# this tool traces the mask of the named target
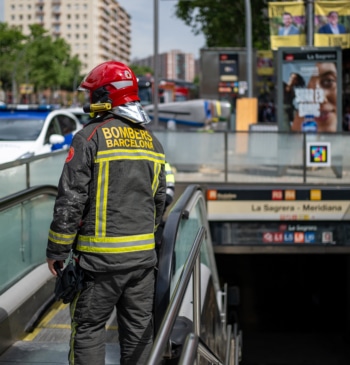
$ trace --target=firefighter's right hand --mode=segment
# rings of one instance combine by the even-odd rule
[[[64,261],[58,261],[54,259],[47,258],[46,261],[47,261],[49,270],[52,274],[52,275],[57,276],[58,274],[55,269],[54,267],[54,263],[57,261],[59,263],[59,267],[62,268],[63,268]]]

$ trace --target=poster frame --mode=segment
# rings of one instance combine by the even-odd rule
[[[276,51],[277,71],[277,115],[278,131],[291,132],[290,125],[285,120],[284,114],[283,71],[283,66],[288,62],[283,59],[285,54],[298,56],[301,55],[307,58],[305,60],[296,60],[292,62],[308,62],[307,57],[310,58],[310,64],[315,61],[312,57],[312,55],[318,53],[322,55],[332,52],[336,54],[336,60],[330,61],[336,63],[337,73],[337,99],[336,103],[337,109],[337,132],[342,132],[342,117],[343,113],[342,108],[342,49],[339,47],[315,47],[308,46],[304,47],[281,47]],[[318,62],[330,62],[329,60],[320,60],[319,58]]]

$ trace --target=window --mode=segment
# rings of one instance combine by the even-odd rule
[[[59,125],[57,123],[56,118],[51,121],[46,134],[45,139],[45,144],[49,144],[50,143],[49,140],[51,135],[56,134],[61,134],[60,132]]]
[[[64,136],[75,131],[76,131],[77,127],[76,126],[76,122],[68,116],[62,115],[57,116],[57,117],[61,130],[62,135],[64,135]]]

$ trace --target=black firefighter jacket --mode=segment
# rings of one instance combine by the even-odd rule
[[[97,272],[116,271],[134,268],[147,268],[156,264],[156,260],[154,234],[162,216],[166,197],[166,185],[164,168],[165,160],[163,147],[153,134],[142,126],[110,114],[103,119],[97,118],[89,123],[75,135],[63,168],[58,187],[58,193],[54,208],[53,220],[50,226],[47,249],[47,257],[56,260],[66,260],[74,243],[74,250],[79,256],[80,266],[87,270]]]

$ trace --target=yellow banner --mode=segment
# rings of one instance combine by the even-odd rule
[[[259,50],[261,51],[257,51],[257,75],[262,75],[260,76],[266,75],[268,76],[273,75],[273,52],[269,50]]]
[[[297,47],[306,45],[305,24],[305,7],[303,2],[286,1],[288,2],[268,2],[268,9],[270,28],[270,37],[271,49],[275,50],[281,47]]]
[[[34,85],[32,84],[20,84],[20,94],[32,94],[34,90]]]
[[[350,48],[350,4],[349,0],[344,0],[340,1],[315,1],[314,34],[314,46],[331,47],[338,46],[342,48]]]

